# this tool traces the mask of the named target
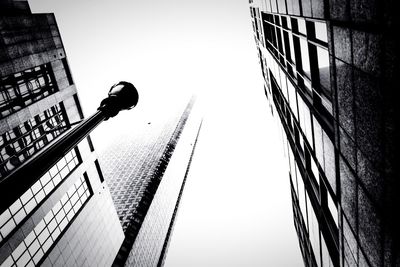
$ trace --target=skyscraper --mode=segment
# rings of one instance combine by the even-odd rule
[[[162,108],[154,117],[146,117],[147,121],[143,120],[137,123],[133,124],[134,130],[138,134],[127,133],[116,138],[116,142],[112,144],[100,154],[100,162],[103,167],[104,177],[108,184],[125,234],[125,239],[114,262],[114,266],[161,266],[165,257],[180,199],[201,126],[201,114],[192,99],[185,108],[177,109],[171,106],[167,110]]]
[[[18,177],[14,171],[43,150],[82,119],[83,115],[54,15],[50,14],[32,14],[27,1],[0,0],[0,193],[0,266],[31,266],[36,265],[51,266],[104,266],[111,265],[123,240],[124,236],[107,186],[104,182],[95,151],[89,138],[70,151],[42,177]]]
[[[400,258],[397,207],[399,203],[399,170],[395,160],[398,153],[398,106],[395,102],[396,74],[398,70],[398,42],[395,35],[398,31],[398,21],[391,1],[348,0],[344,1],[300,0],[250,0],[250,10],[259,57],[265,84],[265,90],[272,112],[280,123],[284,138],[284,147],[289,163],[290,186],[292,194],[294,221],[305,266],[400,266]]]

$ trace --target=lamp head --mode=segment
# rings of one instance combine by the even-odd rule
[[[138,92],[134,86],[130,82],[121,81],[110,88],[107,98],[103,99],[98,109],[105,112],[107,119],[116,115],[122,110],[128,110],[136,106],[138,102],[139,98]]]

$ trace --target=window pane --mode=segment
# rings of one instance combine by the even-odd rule
[[[293,40],[293,35],[289,33],[289,37],[290,53],[291,60],[294,64],[296,62],[295,60],[295,56]]]
[[[307,196],[308,213],[309,225],[309,234],[310,240],[314,254],[316,261],[318,266],[321,266],[320,248],[319,233],[319,226],[318,221],[313,208],[312,207],[309,197]]]
[[[296,97],[296,93],[295,88],[289,80],[288,83],[288,89],[289,101],[290,107],[292,111],[296,118],[297,120],[298,116],[297,105]]]
[[[338,212],[335,204],[332,198],[330,193],[328,193],[328,207],[336,225],[337,227],[338,223]]]
[[[299,33],[301,33],[305,35],[306,35],[306,24],[304,19],[298,19],[298,29]]]
[[[324,164],[323,149],[323,144],[322,131],[323,131],[319,123],[314,116],[313,119],[314,132],[315,150],[315,154],[317,158],[319,164],[323,169]]]
[[[327,31],[326,24],[321,22],[315,22],[315,35],[316,39],[320,40],[324,42],[327,42]]]
[[[324,159],[324,170],[327,178],[332,188],[336,195],[336,181],[335,160],[335,152],[333,143],[327,135],[323,129],[322,131],[323,135],[323,139]]]
[[[322,234],[321,236],[321,240],[322,258],[322,262],[324,267],[334,267],[333,263],[328,251],[325,240]]]
[[[306,207],[306,203],[305,196],[306,198],[306,193],[303,180],[298,169],[297,162],[295,165],[297,178],[298,186],[298,190],[299,204],[302,215],[306,226],[307,228],[307,218]]]
[[[308,44],[306,40],[302,38],[300,38],[300,48],[302,63],[302,67],[303,73],[307,75],[308,77],[312,77],[310,75],[310,66],[309,57]],[[329,60],[328,63],[329,65]]]
[[[319,73],[319,77],[320,83],[322,87],[328,90],[330,90],[330,79],[329,60],[329,56],[328,51],[322,48],[318,47],[317,48],[318,63]]]

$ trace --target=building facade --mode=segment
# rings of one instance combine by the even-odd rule
[[[399,171],[396,162],[398,147],[398,106],[395,102],[396,75],[398,71],[398,42],[395,37],[398,30],[398,22],[391,1],[355,0],[250,0],[250,10],[255,39],[265,84],[265,93],[272,111],[283,133],[284,148],[288,161],[295,227],[297,231],[302,255],[306,266],[400,266],[399,225],[396,213],[399,202]]]
[[[41,177],[17,177],[14,173],[15,168],[23,168],[25,162],[33,158],[82,119],[83,115],[58,28],[53,14],[32,14],[27,1],[0,0],[0,191],[13,193],[0,195],[0,266],[106,266],[112,264],[124,237],[108,188],[103,179],[96,153],[89,138],[83,141],[70,151],[55,165]]]
[[[125,235],[125,239],[115,260],[113,266],[162,266],[167,250],[179,202],[190,166],[201,125],[201,113],[192,99],[186,107],[172,112],[174,108],[170,107],[168,112],[161,108],[156,110],[164,111],[145,121],[139,122],[133,125],[138,134],[132,135],[131,133],[123,134],[110,146],[100,154],[100,162],[103,166],[104,176],[109,186]]]

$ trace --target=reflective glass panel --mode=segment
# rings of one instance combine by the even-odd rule
[[[299,19],[297,20],[298,22],[298,29],[299,33],[301,33],[305,35],[306,35],[306,24],[304,19]]]
[[[321,40],[319,41],[327,42],[327,31],[326,24],[322,22],[316,22],[314,23],[315,27],[315,35],[316,39]]]
[[[327,50],[320,47],[317,47],[318,66],[319,72],[319,80],[322,87],[328,90],[330,90],[330,76],[329,59],[329,55]]]
[[[304,74],[305,74],[309,77],[311,77],[310,72],[310,66],[309,55],[308,44],[306,40],[302,38],[300,38],[300,48],[302,63],[302,69]]]
[[[309,234],[310,240],[314,254],[316,261],[318,266],[321,266],[320,248],[319,233],[319,226],[317,218],[315,214],[315,212],[312,206],[309,198],[307,194],[307,196],[308,213],[309,225]]]

